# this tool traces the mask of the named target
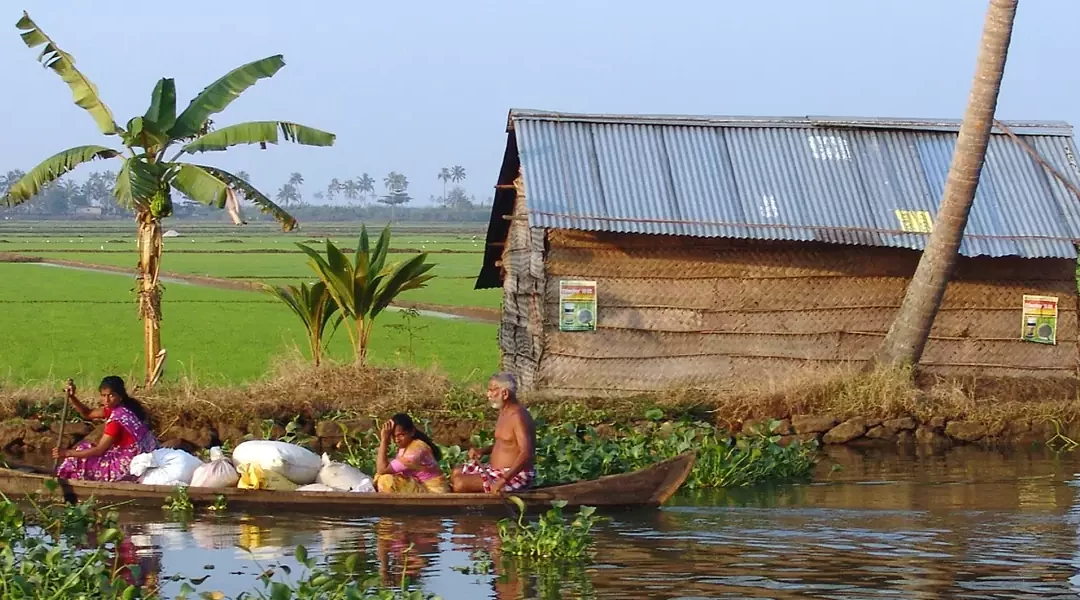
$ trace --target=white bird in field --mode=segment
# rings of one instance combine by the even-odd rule
[[[103,244],[102,246],[101,244],[100,249],[103,250],[105,249]]]

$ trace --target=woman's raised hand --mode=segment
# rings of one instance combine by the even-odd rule
[[[393,420],[387,419],[389,420],[385,421],[380,430],[380,439],[383,441],[388,441],[391,437],[393,432],[394,424]]]
[[[65,387],[65,391],[66,395],[69,399],[74,397],[76,392],[76,387],[72,379],[67,379]]]

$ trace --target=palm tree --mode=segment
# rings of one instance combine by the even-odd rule
[[[299,196],[295,187],[290,183],[285,183],[279,189],[276,194],[275,199],[285,207],[287,208],[298,202]]]
[[[446,199],[446,188],[447,184],[452,178],[451,172],[449,168],[443,167],[438,174],[437,178],[442,181],[443,185],[443,198]]]
[[[338,178],[332,178],[327,187],[326,193],[326,197],[330,203],[333,203],[334,199],[336,195],[341,189],[342,185]]]
[[[460,166],[455,166],[450,169],[450,176],[451,180],[455,183],[459,183],[467,178],[466,172],[464,167]]]
[[[360,192],[360,186],[355,180],[346,180],[342,185],[341,189],[347,200],[355,200],[359,198]]]
[[[251,178],[248,172],[241,170],[235,174],[237,178],[245,182],[250,183]]]
[[[368,194],[374,197],[375,187],[375,181],[369,174],[365,172],[358,178],[356,182],[359,187],[360,194]]]
[[[391,171],[384,179],[384,185],[390,193],[399,192],[403,192],[407,190],[409,184],[405,175],[398,173],[395,171]]]
[[[295,219],[252,186],[221,168],[176,161],[185,154],[224,150],[240,144],[277,144],[280,138],[304,145],[331,146],[335,135],[289,122],[274,121],[252,122],[229,126],[212,131],[210,117],[223,111],[230,103],[259,80],[271,77],[285,65],[282,56],[276,55],[241,66],[204,88],[179,115],[176,109],[175,81],[166,77],[158,81],[153,91],[150,106],[144,115],[131,118],[123,128],[115,122],[112,112],[99,97],[97,89],[76,67],[73,57],[59,48],[25,13],[16,25],[25,44],[31,48],[45,46],[38,59],[69,86],[77,105],[87,111],[105,136],[118,136],[126,156],[116,149],[98,145],[79,146],[65,150],[45,160],[8,189],[2,200],[9,206],[24,203],[77,166],[98,159],[118,158],[122,161],[113,191],[118,204],[136,213],[139,282],[138,303],[144,326],[147,386],[155,384],[165,363],[160,339],[161,295],[159,276],[162,242],[161,220],[173,213],[172,190],[205,204],[221,208],[233,205],[238,192],[280,220],[287,231],[295,227]],[[167,160],[166,151],[177,145],[179,150]]]
[[[288,183],[291,187],[294,193],[295,202],[298,204],[302,203],[302,193],[300,188],[304,182],[304,179],[302,174],[298,172],[292,172],[288,180]]]
[[[951,166],[934,227],[897,315],[881,347],[871,363],[876,366],[913,366],[919,362],[957,257],[985,158],[1010,43],[1018,0],[990,0],[967,109],[960,127]]]

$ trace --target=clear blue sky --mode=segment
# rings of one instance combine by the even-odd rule
[[[368,172],[380,182],[390,169],[406,173],[417,200],[442,192],[436,175],[440,166],[465,165],[470,177],[465,186],[481,200],[491,195],[504,146],[506,115],[510,108],[622,113],[959,117],[965,105],[987,0],[670,0],[663,2],[590,0],[419,2],[192,0],[184,2],[87,2],[26,0],[21,4],[94,81],[121,123],[145,110],[153,84],[162,76],[175,77],[181,104],[233,66],[281,52],[288,65],[272,79],[249,89],[217,122],[223,124],[254,119],[289,119],[338,133],[335,148],[276,147],[211,155],[223,167],[251,172],[255,183],[272,194],[294,170],[305,174],[307,197],[332,177],[347,178]],[[1080,125],[1079,0],[1027,0],[1021,3],[998,112],[999,118],[1064,120]],[[73,105],[64,83],[35,63],[36,54],[21,44],[14,25],[22,13],[16,2],[0,12],[0,113],[5,117],[0,169],[28,168],[63,147],[103,141],[89,116]]]

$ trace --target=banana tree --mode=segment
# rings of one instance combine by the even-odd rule
[[[319,281],[309,286],[304,282],[298,287],[292,285],[280,286],[263,285],[265,290],[286,304],[302,321],[306,331],[312,359],[316,367],[320,366],[325,342],[329,341],[342,321],[337,305],[323,282]],[[329,337],[324,337],[326,327],[333,320],[334,324]],[[337,313],[337,320],[333,319]]]
[[[357,247],[351,262],[344,252],[326,239],[326,256],[300,242],[296,245],[310,257],[309,264],[333,298],[343,318],[351,320],[353,325],[346,329],[355,350],[356,361],[361,365],[366,363],[369,340],[375,319],[402,292],[423,287],[435,275],[427,274],[435,265],[427,262],[427,254],[423,253],[402,262],[387,265],[390,245],[390,226],[386,226],[372,248],[366,227],[362,225]]]
[[[243,144],[277,144],[280,139],[304,145],[331,146],[335,139],[333,134],[290,122],[276,121],[249,122],[212,130],[210,117],[223,111],[235,98],[260,80],[271,77],[284,66],[283,56],[275,55],[241,66],[209,85],[191,101],[187,108],[177,115],[175,81],[167,77],[158,81],[152,93],[150,106],[144,115],[131,118],[124,127],[119,126],[98,93],[97,87],[76,68],[73,57],[58,47],[25,12],[16,27],[28,48],[43,47],[39,60],[43,66],[55,72],[70,87],[75,104],[87,111],[105,136],[117,136],[123,150],[97,145],[84,145],[64,150],[45,160],[11,186],[2,199],[9,207],[27,202],[53,182],[80,165],[99,159],[121,159],[114,189],[115,201],[136,214],[138,249],[138,307],[144,323],[147,386],[152,385],[161,372],[164,356],[160,342],[161,294],[159,275],[162,246],[161,220],[173,214],[172,190],[216,208],[227,208],[234,222],[241,224],[237,192],[282,223],[287,232],[295,227],[296,220],[250,184],[229,172],[211,166],[177,161],[185,155],[223,150]],[[175,154],[165,157],[171,149]]]

